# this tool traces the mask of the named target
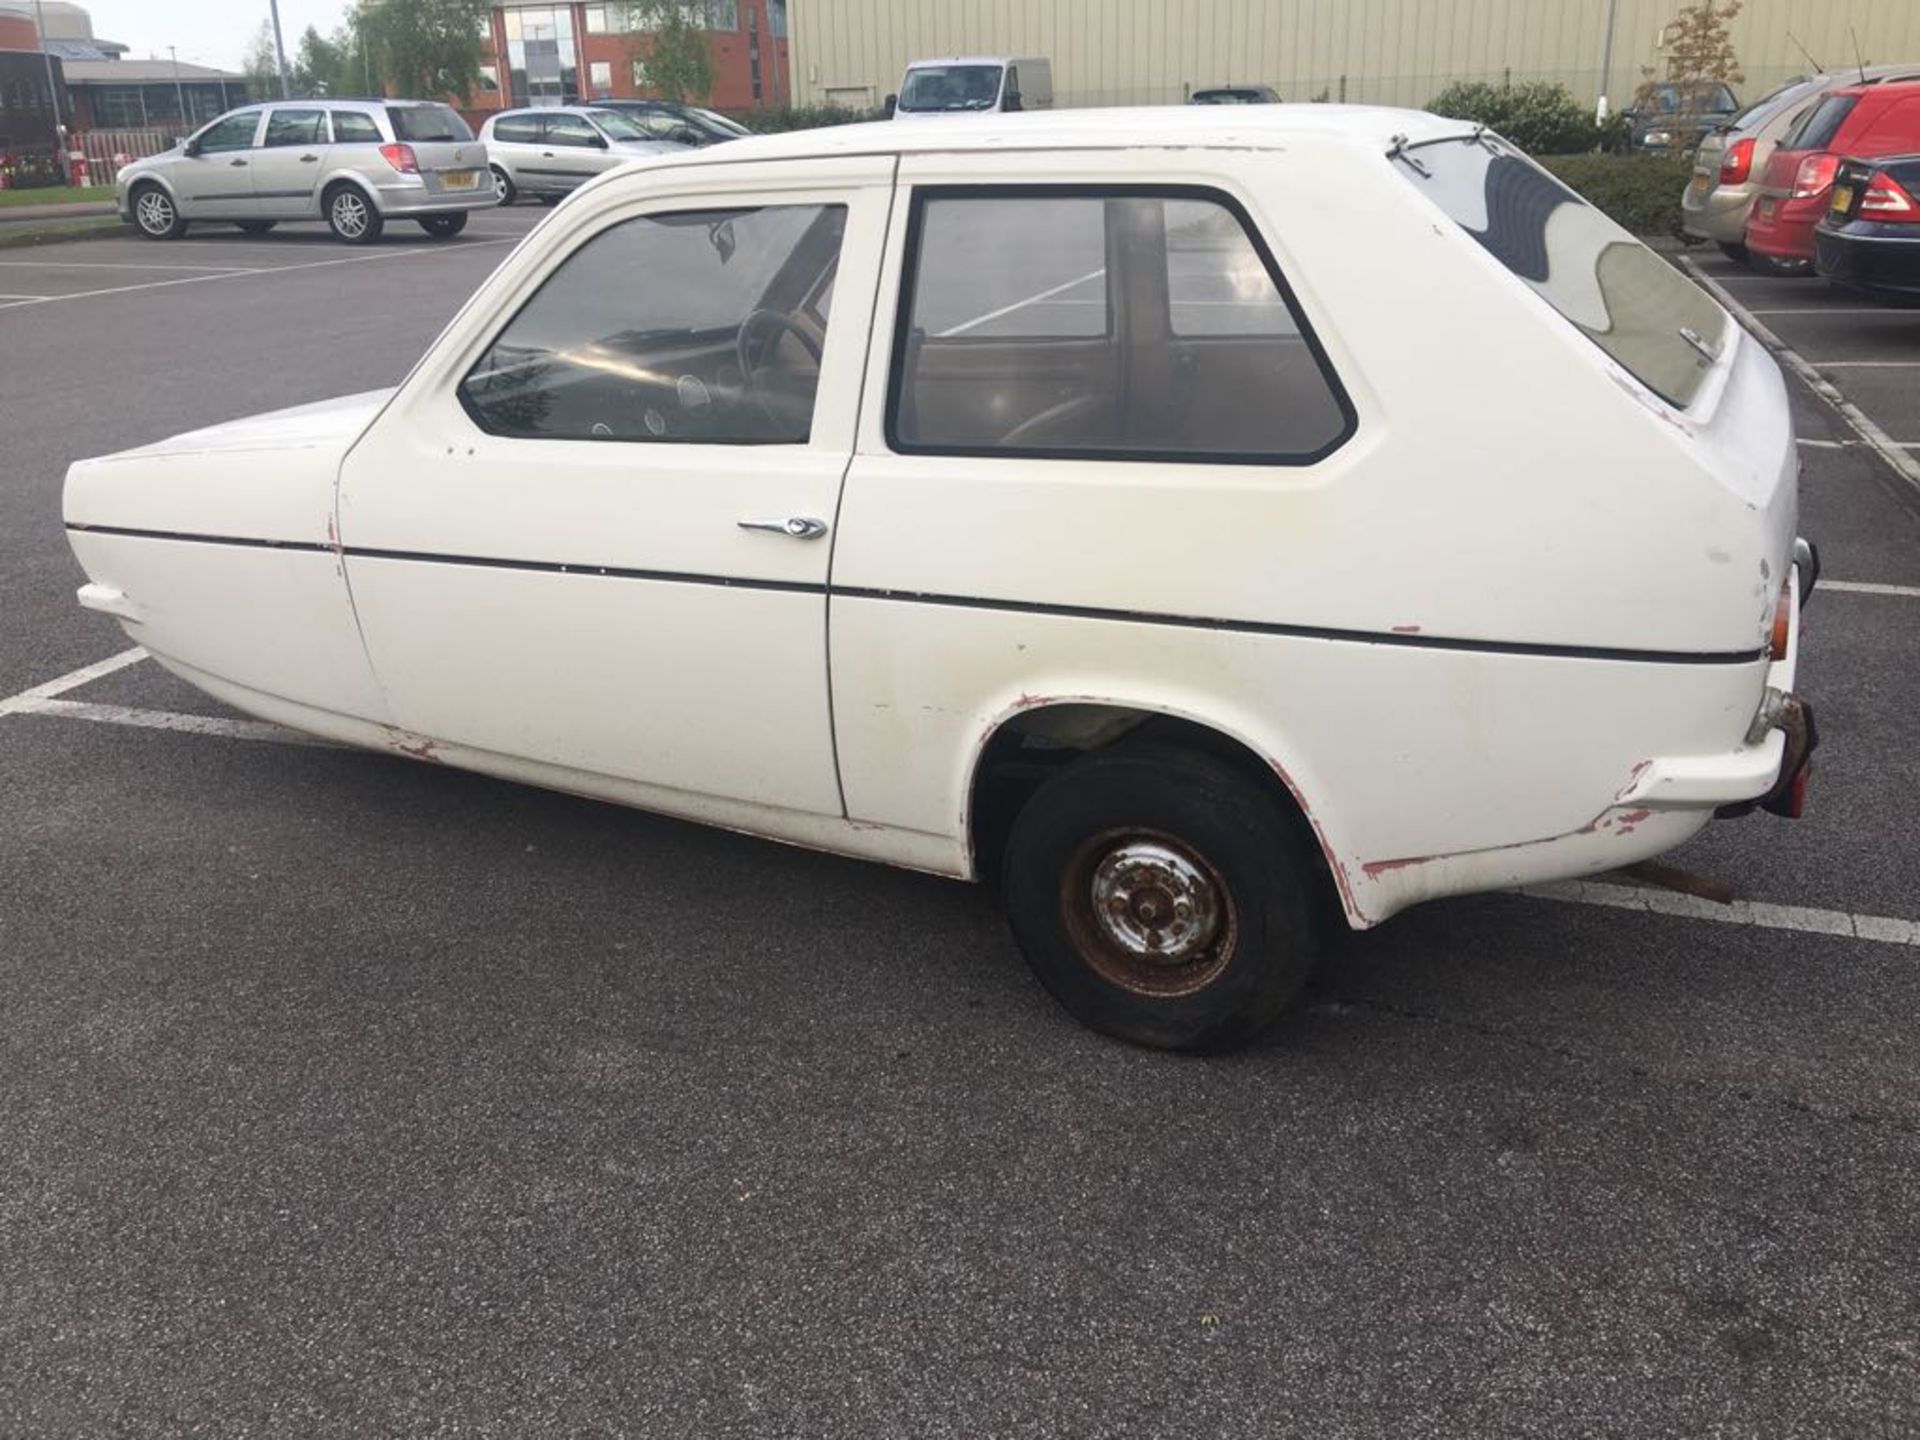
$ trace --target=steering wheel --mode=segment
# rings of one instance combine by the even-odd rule
[[[739,326],[736,337],[736,357],[746,391],[756,400],[769,422],[777,427],[782,423],[769,404],[757,374],[775,348],[773,343],[781,333],[793,335],[818,369],[822,359],[822,343],[790,314],[766,308],[756,308],[748,313]],[[753,338],[756,331],[769,332],[760,352],[761,366],[755,364]]]

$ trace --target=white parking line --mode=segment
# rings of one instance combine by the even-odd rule
[[[1850,368],[1863,369],[1897,369],[1920,368],[1920,361],[1910,360],[1817,360],[1809,362],[1817,368],[1824,369]]]
[[[1740,901],[1723,904],[1676,892],[1591,881],[1569,881],[1523,886],[1514,893],[1548,901],[1634,910],[1652,914],[1758,928],[1847,937],[1920,948],[1920,921],[1809,907]]]
[[[147,652],[141,647],[136,646],[0,701],[0,715],[32,712],[54,697],[108,675],[146,658]]]
[[[1889,318],[1897,316],[1900,312],[1884,307],[1830,307],[1811,305],[1786,308],[1752,308],[1748,313],[1764,317],[1787,316],[1805,314],[1827,316],[1847,316],[1872,315]]]
[[[1920,463],[1894,442],[1886,432],[1803,357],[1749,311],[1725,287],[1714,280],[1691,258],[1682,256],[1679,262],[1714,298],[1737,317],[1818,396],[1829,404],[1861,439],[1872,448],[1903,479],[1920,490]]]
[[[1912,598],[1920,598],[1920,587],[1906,586],[1868,582],[1832,581],[1821,579],[1816,588],[1818,593],[1834,592]]]
[[[234,718],[208,716],[57,699],[39,700],[29,713],[119,725],[266,742],[334,748],[331,742],[267,722]]]
[[[169,271],[246,270],[272,267],[224,265],[167,264],[136,262],[55,261],[0,261],[0,268],[37,268],[143,270]]]
[[[0,309],[42,305],[95,297],[207,282],[405,258],[445,252],[445,247],[420,247],[295,264],[188,276],[42,297],[0,305]],[[519,236],[466,242],[461,248],[517,243]]]
[[[1069,281],[973,318],[960,324],[936,333],[935,338],[951,338],[1024,308],[1049,299],[1105,274],[1105,266]]]

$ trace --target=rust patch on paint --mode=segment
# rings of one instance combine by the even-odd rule
[[[437,752],[437,742],[430,740],[424,740],[416,744],[396,743],[395,747],[399,753],[424,762],[436,764],[445,764]]]
[[[1369,862],[1362,865],[1363,873],[1370,879],[1377,878],[1383,874],[1400,869],[1424,864],[1441,857],[1430,855],[1424,855]]]
[[[1421,634],[1422,627],[1417,624],[1403,624],[1391,626],[1392,633],[1403,634]]]

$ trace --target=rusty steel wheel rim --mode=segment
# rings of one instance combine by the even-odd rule
[[[1214,867],[1192,847],[1163,831],[1119,830],[1097,834],[1080,847],[1061,878],[1060,903],[1067,934],[1084,962],[1105,980],[1138,994],[1166,998],[1193,993],[1211,983],[1231,961],[1237,945],[1239,921],[1231,893]]]

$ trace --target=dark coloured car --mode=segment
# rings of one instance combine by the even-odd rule
[[[1849,159],[1842,163],[1836,175],[1828,210],[1815,229],[1815,269],[1834,283],[1889,303],[1920,305],[1920,153],[1871,160]]]
[[[703,107],[656,99],[611,99],[597,103],[596,108],[620,113],[644,130],[650,138],[693,146],[703,146],[744,137],[752,133],[748,128],[720,113]]]
[[[1281,97],[1273,88],[1265,85],[1241,85],[1209,88],[1195,91],[1190,98],[1190,103],[1198,105],[1226,105],[1271,104],[1281,103]]]
[[[1693,150],[1705,136],[1730,122],[1741,109],[1734,92],[1722,82],[1681,83],[1665,82],[1648,86],[1625,114],[1630,127],[1630,143],[1635,152],[1683,153]]]

